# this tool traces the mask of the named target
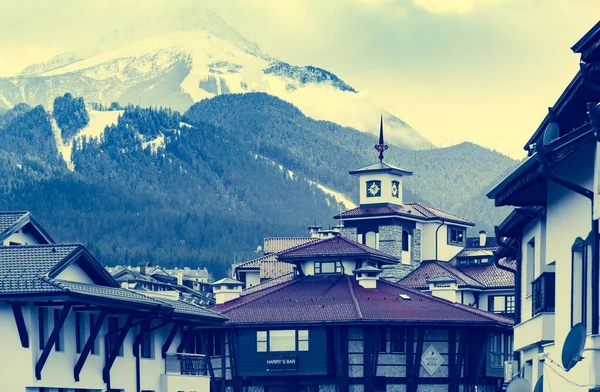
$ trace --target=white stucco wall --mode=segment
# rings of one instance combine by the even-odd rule
[[[360,204],[372,204],[383,203],[402,204],[402,191],[403,187],[402,176],[390,174],[391,173],[375,173],[371,174],[360,175]],[[367,197],[367,190],[366,183],[372,180],[377,180],[381,181],[381,196],[377,197]],[[398,198],[392,197],[392,181],[399,181]]]
[[[3,375],[12,375],[8,377],[1,377],[3,391],[25,391],[29,388],[63,388],[72,390],[78,388],[92,390],[106,390],[106,385],[102,379],[102,371],[104,364],[104,336],[108,332],[106,321],[98,337],[99,354],[94,355],[90,354],[80,375],[80,382],[75,382],[73,376],[73,368],[80,355],[76,353],[75,330],[75,312],[70,313],[63,327],[63,352],[51,351],[42,373],[42,380],[36,380],[34,370],[41,351],[38,346],[38,328],[37,307],[29,305],[22,307],[29,336],[29,348],[22,348],[11,307],[0,302],[0,341],[3,354],[0,358],[0,367]],[[136,326],[131,328],[124,343],[123,356],[117,358],[111,370],[111,388],[135,391],[136,367],[132,349],[135,337],[140,329]],[[154,359],[140,359],[141,377],[141,390],[161,391],[161,376],[164,372],[164,362],[159,351],[170,330],[171,324],[154,332]],[[209,390],[206,377],[190,376],[178,376],[176,384],[169,383],[169,391],[204,392]],[[181,337],[177,336],[170,347],[169,353],[175,353]],[[53,328],[52,308],[48,308],[49,321],[48,328]],[[89,313],[85,312],[86,334],[89,335]],[[184,384],[192,387],[181,389]],[[120,321],[123,326],[125,317]]]
[[[3,245],[6,246],[10,245],[11,242],[20,244],[21,245],[31,245],[38,244],[38,241],[30,234],[19,231],[19,232],[14,233],[8,237],[3,241]]]
[[[436,221],[423,224],[421,240],[421,260],[432,260],[436,259],[436,229],[437,231],[437,239],[438,253],[437,258],[438,260],[449,261],[464,248],[460,246],[449,245],[447,239],[448,231],[448,224],[443,224],[440,228],[441,221]],[[465,239],[466,237],[466,228],[465,230]]]
[[[546,224],[546,263],[556,260],[556,282],[555,343],[546,347],[545,352],[554,360],[559,362],[563,343],[570,329],[571,295],[571,247],[577,237],[586,238],[591,228],[591,205],[588,199],[553,182],[549,182]],[[562,162],[553,172],[558,175],[589,189],[593,189],[594,146],[590,145]],[[598,373],[600,362],[594,362],[597,352],[586,352],[584,360],[568,373],[560,373],[568,379],[582,385],[586,385],[590,380],[589,376]],[[576,387],[550,371],[545,371],[544,376],[544,390],[579,391],[588,391],[587,387]],[[588,345],[592,342],[592,338],[588,338]]]
[[[70,281],[90,284],[94,283],[90,278],[81,268],[78,264],[72,263],[59,274],[55,277],[58,279]]]

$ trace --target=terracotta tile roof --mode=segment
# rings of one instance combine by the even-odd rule
[[[281,283],[286,282],[291,280],[295,278],[295,274],[293,271],[283,275],[263,282],[257,285],[252,286],[242,291],[242,295],[246,295],[262,290],[266,288],[272,287]],[[284,264],[289,264],[287,263],[281,263]]]
[[[362,206],[343,212],[335,216],[334,219],[344,219],[369,216],[378,216],[395,215],[423,221],[432,220],[437,220],[442,219],[449,222],[456,223],[468,226],[474,226],[474,223],[466,219],[450,213],[431,207],[425,205],[421,203],[406,203],[402,205],[386,204],[380,205]]]
[[[278,260],[289,260],[303,258],[311,258],[327,256],[358,256],[375,258],[380,260],[389,264],[396,264],[400,260],[396,257],[341,236],[336,236],[305,244],[282,252],[278,254]]]
[[[489,264],[467,265],[455,265],[442,261],[423,261],[419,267],[398,282],[401,285],[423,290],[429,288],[426,280],[443,277],[452,277],[456,279],[459,287],[468,287],[485,289],[498,288],[512,288],[515,284],[515,274],[498,267],[492,260]],[[501,260],[500,265],[513,269],[517,268],[514,261]]]
[[[279,252],[300,245],[313,241],[316,238],[310,237],[268,237],[264,239],[264,247],[263,252],[266,254]]]
[[[449,277],[455,278],[459,287],[464,287],[483,288],[484,286],[479,282],[466,274],[449,263],[441,261],[430,260],[428,261],[423,261],[420,266],[398,282],[402,286],[423,290],[429,288],[427,281],[434,278]]]
[[[510,319],[437,298],[430,295],[395,284],[379,280],[376,289],[365,289],[358,284],[355,278],[347,275],[326,274],[301,277],[252,293],[222,304],[210,308],[228,317],[228,324],[254,324],[263,325],[271,323],[334,323],[379,322],[383,321],[403,323],[426,323],[430,324],[445,323],[461,323],[495,325],[510,327],[514,323]],[[401,293],[411,299],[400,298]],[[302,311],[291,311],[299,308]]]
[[[13,246],[0,247],[0,294],[24,294],[42,292],[57,292],[62,290],[39,278],[46,274],[66,258],[72,253],[79,250],[82,246],[77,244],[66,244],[56,245],[49,245]]]
[[[175,313],[190,311],[185,305],[173,304],[162,299],[152,298],[141,293],[123,288],[67,281],[49,277],[74,255],[86,250],[81,244],[51,244],[46,245],[11,246],[0,247],[0,295],[16,296],[31,294],[39,295],[50,294],[57,294],[74,295],[80,297],[99,298],[157,307],[172,308]],[[221,319],[221,316],[211,311],[202,312],[198,311],[198,315]],[[94,258],[90,263],[98,263],[97,268],[102,271],[105,271]]]
[[[289,273],[293,271],[294,267],[292,264],[278,261],[278,255],[284,250],[277,252],[254,259],[241,264],[236,267],[236,270],[255,269],[260,269],[260,279],[273,279]],[[287,249],[294,249],[305,244],[319,241],[322,239],[316,238],[312,238],[308,241]]]
[[[9,212],[0,212],[0,235],[6,231],[27,215],[30,214],[26,211],[13,211]]]

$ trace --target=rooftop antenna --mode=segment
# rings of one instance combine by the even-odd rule
[[[388,149],[388,146],[384,143],[383,128],[383,123],[382,114],[380,117],[380,129],[379,144],[375,145],[374,147],[379,153],[379,158],[380,162],[382,162],[384,157],[383,152]]]

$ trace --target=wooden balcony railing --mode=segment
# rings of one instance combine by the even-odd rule
[[[545,272],[532,282],[532,317],[543,312],[555,312],[555,272]]]
[[[167,356],[165,359],[165,374],[187,375],[192,376],[207,376],[207,361],[204,355],[194,354],[173,354]]]

